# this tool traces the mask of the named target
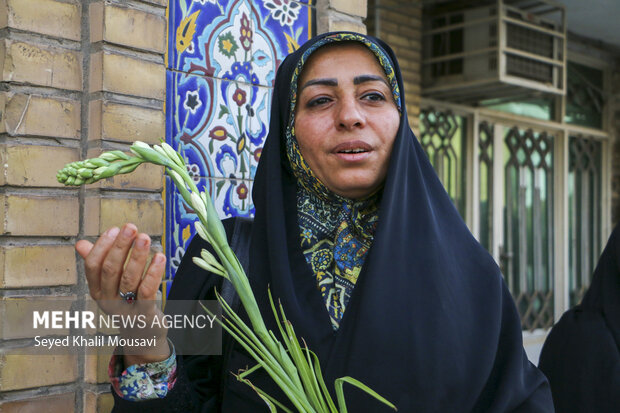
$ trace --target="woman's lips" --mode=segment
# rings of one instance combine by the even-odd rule
[[[372,148],[370,145],[363,141],[356,140],[356,141],[343,142],[335,147],[331,152],[335,155],[341,160],[348,162],[356,162],[364,160],[369,157],[372,150]]]

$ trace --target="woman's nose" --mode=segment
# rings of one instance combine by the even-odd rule
[[[356,127],[362,127],[365,122],[363,114],[358,106],[358,101],[354,98],[345,98],[340,101],[339,109],[337,115],[337,123],[338,127],[342,129],[349,130]]]

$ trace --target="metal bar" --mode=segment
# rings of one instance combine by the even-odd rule
[[[525,167],[514,165],[517,174],[518,198],[517,212],[518,226],[518,237],[519,249],[518,254],[519,268],[518,272],[519,276],[519,293],[528,292],[527,273],[527,228],[526,205],[526,191],[527,185],[526,180]]]
[[[532,214],[532,223],[531,227],[533,232],[533,243],[532,247],[533,257],[533,283],[535,291],[544,291],[543,282],[543,271],[542,256],[541,252],[542,248],[542,236],[541,232],[546,230],[545,226],[542,225],[541,208],[541,191],[540,186],[541,172],[539,168],[534,167],[533,171],[533,191]]]
[[[568,252],[569,244],[565,241],[568,237],[568,226],[569,222],[568,209],[568,202],[563,202],[553,202],[553,221],[552,234],[554,235],[553,242],[553,268],[552,272],[554,281],[554,304],[553,308],[555,322],[567,310],[570,305],[569,296],[569,284],[566,275],[569,271],[568,260],[569,255]],[[568,133],[563,129],[555,138],[553,150],[554,157],[553,168],[553,199],[558,200],[566,200],[568,195],[569,158],[568,137]]]
[[[465,22],[452,24],[433,29],[427,30],[424,31],[423,36],[430,36],[436,34],[447,32],[454,30],[461,29],[468,27],[473,26],[484,23],[493,22],[496,20],[496,16],[492,16],[488,17],[480,18],[472,20]]]
[[[510,198],[510,193],[509,188],[505,186],[503,150],[504,148],[503,127],[498,124],[493,126],[493,141],[492,170],[493,176],[492,187],[493,195],[492,200],[493,204],[492,247],[493,255],[497,263],[501,265],[500,246],[504,243],[505,249],[509,253],[513,253],[511,232],[512,228],[509,214],[507,213],[505,219],[503,214],[505,205],[507,212]],[[505,271],[508,285],[512,288],[512,265],[508,265]],[[506,221],[506,239],[504,233],[504,218]],[[503,192],[506,188],[506,198],[502,197]]]
[[[560,67],[565,65],[565,61],[561,60],[553,59],[545,57],[532,53],[527,52],[517,49],[510,47],[506,47],[502,50],[506,53],[519,56],[530,59]]]
[[[508,74],[507,75],[505,71],[502,75],[502,81],[506,83],[513,84],[515,85],[553,94],[564,94],[565,91],[555,86],[549,86],[538,81],[531,80],[524,78]]]
[[[592,257],[592,264],[596,263],[601,252],[600,236],[601,218],[601,207],[600,202],[601,196],[600,191],[601,175],[598,170],[601,166],[600,162],[596,162],[592,170],[593,192],[592,199],[600,201],[598,207],[594,206],[592,221],[593,230],[591,236],[593,246]],[[601,148],[602,144],[597,142],[597,148]],[[588,281],[588,286],[591,279],[591,274],[589,274]],[[601,153],[597,149],[597,154]],[[594,265],[590,268],[594,269]]]
[[[588,283],[588,275],[590,271],[590,259],[591,249],[589,233],[590,213],[589,204],[590,198],[586,195],[589,195],[589,187],[587,177],[588,171],[583,169],[580,173],[581,198],[580,196],[581,208],[580,227],[582,249],[580,255],[581,259],[580,278],[580,287],[586,286]]]
[[[540,32],[548,34],[561,39],[565,39],[567,37],[563,31],[558,31],[539,26],[535,24],[513,18],[506,16],[502,16],[502,20],[508,23],[517,25],[531,29]]]
[[[463,131],[466,135],[464,141],[466,144],[466,157],[465,161],[466,169],[466,188],[471,188],[465,192],[465,198],[466,222],[475,238],[480,240],[480,172],[479,151],[479,138],[478,115],[475,113],[464,118],[467,124]]]
[[[507,33],[506,25],[500,16],[504,16],[504,5],[502,0],[497,0],[497,43],[498,47],[497,54],[497,66],[500,83],[504,81],[504,77],[507,72],[506,69],[506,57],[502,50],[506,47],[507,43],[506,37]]]
[[[576,181],[576,167],[575,165],[570,183],[572,184],[573,192],[573,197],[570,201],[572,205],[570,216],[570,228],[572,228],[572,232],[570,236],[570,272],[569,276],[570,278],[570,283],[569,288],[576,292],[577,288],[577,273],[578,271],[577,260],[579,256],[579,247],[577,233],[577,208],[579,196]],[[573,137],[568,139],[574,139]],[[567,304],[570,306],[570,302]]]
[[[547,265],[547,271],[545,275],[546,291],[552,291],[553,297],[555,296],[555,260],[555,237],[554,224],[556,217],[554,212],[555,200],[555,191],[552,183],[554,179],[555,159],[552,158],[550,171],[545,171],[543,179],[545,179],[546,196],[547,238],[546,252],[545,256]],[[551,302],[551,308],[550,310],[553,314],[554,308],[554,302]],[[552,144],[555,148],[555,143],[553,140]],[[550,135],[549,140],[553,139]]]

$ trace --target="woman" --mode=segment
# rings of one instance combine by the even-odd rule
[[[617,226],[612,233],[595,270],[591,286],[579,305],[565,313],[549,334],[541,353],[539,366],[549,379],[555,405],[558,411],[564,413],[608,413],[617,412],[620,408],[620,226]]]
[[[249,278],[268,328],[277,331],[266,296],[268,287],[283,306],[295,329],[319,358],[327,384],[348,375],[360,380],[396,405],[403,412],[553,412],[548,386],[542,374],[529,363],[522,347],[520,320],[510,295],[493,260],[473,238],[453,206],[408,125],[401,75],[393,51],[380,40],[351,33],[330,33],[307,42],[283,62],[276,77],[269,132],[256,175],[253,192],[256,214],[251,235]],[[237,345],[222,357],[177,357],[173,384],[160,400],[128,401],[115,394],[116,411],[196,411],[251,412],[268,411],[250,387],[237,381],[229,374],[254,363]],[[170,299],[209,298],[220,280],[199,270],[186,258],[177,272]],[[98,248],[91,278],[98,279],[98,267],[113,268],[122,291],[134,291],[140,286],[124,282],[120,262],[105,264],[106,250],[115,250],[107,236],[106,246]],[[348,410],[355,412],[383,412],[389,409],[359,390],[346,389]],[[261,370],[252,374],[252,383],[284,400],[268,377]],[[196,236],[185,257],[195,255],[205,244]],[[91,246],[84,244],[77,247],[84,257]],[[152,281],[146,276],[148,292]]]

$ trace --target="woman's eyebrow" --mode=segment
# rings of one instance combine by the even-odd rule
[[[334,86],[338,86],[338,80],[334,78],[322,78],[318,79],[314,79],[310,80],[303,85],[300,89],[299,92],[300,92],[305,88],[309,86],[317,85]]]
[[[374,81],[380,81],[384,83],[389,87],[391,87],[390,86],[385,78],[381,76],[366,74],[368,75],[364,75],[356,76],[353,81],[354,85],[358,85],[365,82]]]

